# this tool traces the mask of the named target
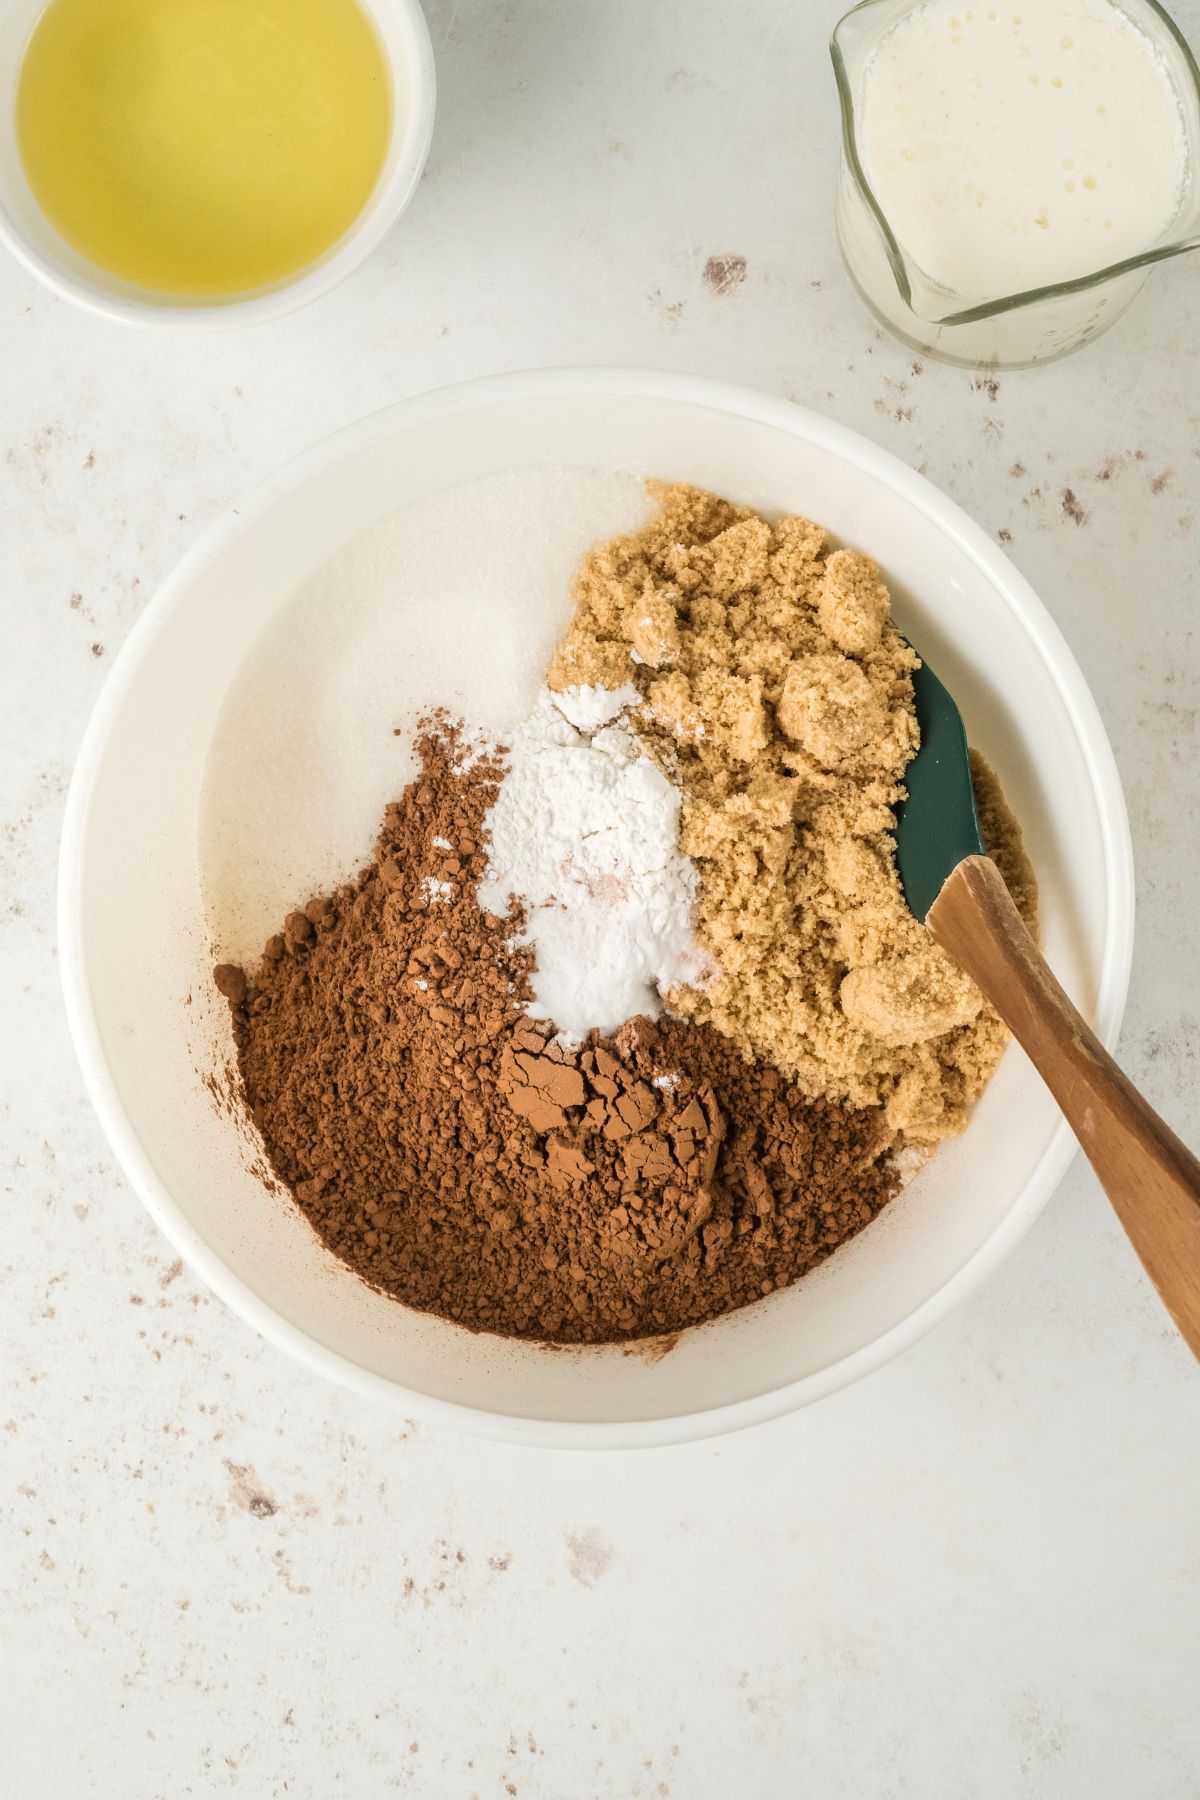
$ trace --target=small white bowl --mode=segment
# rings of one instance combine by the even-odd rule
[[[246,326],[282,317],[328,292],[362,264],[405,210],[421,176],[432,138],[436,89],[433,51],[419,0],[361,0],[376,26],[386,56],[393,88],[393,127],[386,160],[372,196],[347,233],[315,263],[277,284],[224,299],[160,295],[112,277],[73,249],[46,217],[28,185],[17,146],[14,108],[21,62],[32,28],[45,8],[46,0],[4,0],[0,13],[0,240],[29,271],[57,294],[90,312],[127,324],[210,329]]]
[[[972,737],[997,770],[1022,824],[1041,886],[1043,938],[1051,964],[1109,1045],[1120,1024],[1130,964],[1133,915],[1131,851],[1121,787],[1101,722],[1078,667],[1045,608],[987,535],[926,480],[859,436],[799,407],[746,390],[674,375],[598,370],[506,375],[419,397],[355,424],[303,456],[203,538],[148,607],[109,677],[85,737],[69,795],[61,861],[59,940],[68,1017],[88,1088],[117,1157],[177,1252],[248,1322],[311,1368],[412,1411],[515,1442],[586,1447],[667,1444],[765,1420],[832,1392],[908,1346],[994,1269],[1038,1214],[1074,1154],[1074,1140],[1022,1053],[1011,1047],[964,1134],[946,1145],[872,1225],[796,1286],[683,1337],[657,1362],[618,1348],[562,1351],[475,1335],[374,1294],[324,1250],[288,1197],[267,1191],[254,1172],[254,1130],[212,1099],[233,1054],[228,1012],[214,991],[197,845],[201,786],[220,710],[254,643],[300,585],[396,509],[474,478],[541,464],[573,465],[690,480],[767,509],[803,511],[879,559],[891,585],[899,620],[959,698]],[[313,676],[341,718],[361,700],[345,669],[364,644],[399,675],[406,656],[405,596],[386,586],[380,612],[326,645]],[[285,756],[316,722],[302,709],[284,741],[264,739],[254,756]]]

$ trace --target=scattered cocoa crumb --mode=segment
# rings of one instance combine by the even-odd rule
[[[214,980],[219,991],[232,1005],[239,1005],[245,997],[247,986],[246,976],[241,968],[235,965],[223,964],[214,968]]]
[[[1067,487],[1062,491],[1061,504],[1063,514],[1078,526],[1083,526],[1087,522],[1088,514],[1071,488]]]
[[[704,267],[704,279],[713,292],[721,297],[746,280],[747,260],[745,256],[734,254],[709,255]]]

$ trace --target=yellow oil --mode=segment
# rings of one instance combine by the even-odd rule
[[[34,27],[19,74],[16,121],[20,154],[33,194],[63,238],[93,264],[142,289],[178,296],[230,296],[279,282],[315,261],[342,237],[365,206],[382,169],[390,133],[392,98],[387,66],[376,32],[358,0],[52,0]]]

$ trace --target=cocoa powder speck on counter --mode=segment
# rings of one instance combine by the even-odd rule
[[[366,1281],[402,1301],[478,1329],[562,1343],[592,1343],[668,1333],[751,1302],[800,1276],[875,1217],[897,1187],[881,1111],[807,1100],[772,1067],[755,1065],[713,1027],[664,1018],[632,1020],[611,1040],[563,1046],[548,1023],[527,1017],[529,954],[511,946],[521,919],[483,913],[475,893],[486,862],[485,823],[503,767],[492,754],[463,753],[458,730],[442,716],[428,721],[418,742],[421,774],[387,812],[373,859],[356,880],[290,914],[253,975],[226,964],[217,980],[230,1005],[246,1097],[273,1167],[324,1242]]]

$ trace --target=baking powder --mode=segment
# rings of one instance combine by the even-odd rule
[[[543,689],[527,719],[510,738],[507,773],[488,819],[490,850],[487,870],[478,890],[481,906],[501,915],[515,897],[527,910],[524,937],[536,954],[531,1015],[552,1020],[562,1037],[577,1041],[593,1029],[612,1034],[629,1017],[660,1014],[662,992],[699,978],[704,960],[693,941],[691,927],[697,880],[693,863],[678,850],[680,795],[623,724],[612,722],[637,695],[633,689],[609,693],[597,688],[576,688],[559,695]]]

